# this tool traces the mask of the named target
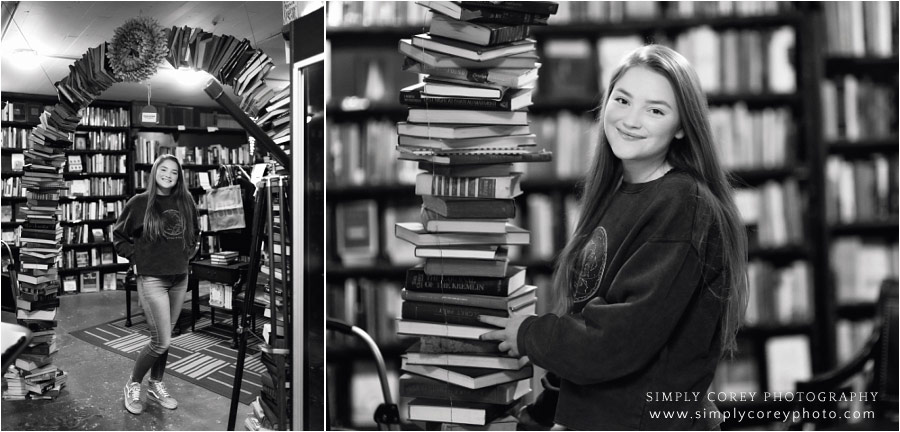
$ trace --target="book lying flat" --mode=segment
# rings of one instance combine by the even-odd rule
[[[401,318],[416,321],[424,321],[441,323],[480,326],[487,325],[478,319],[482,316],[491,316],[507,320],[510,316],[511,312],[507,310],[485,308],[414,301],[402,301]],[[511,313],[514,315],[521,316],[533,315],[536,306],[533,304]]]
[[[415,253],[416,257],[423,258],[459,258],[482,259],[492,260],[498,258],[498,251],[500,247],[493,245],[484,245],[481,246],[445,247],[415,247]]]
[[[397,333],[401,334],[419,336],[438,336],[467,339],[478,339],[481,335],[498,329],[485,324],[478,326],[440,323],[423,321],[417,321],[402,319],[397,319]]]
[[[518,430],[519,420],[513,415],[508,414],[491,421],[484,425],[469,425],[449,423],[442,423],[440,431],[514,431]]]
[[[513,403],[508,406],[467,402],[455,402],[423,399],[419,398],[409,402],[408,409],[408,419],[414,421],[422,421],[445,422],[478,425],[483,425],[513,409]]]
[[[443,153],[431,150],[409,150],[398,146],[399,159],[403,160],[420,161],[434,164],[457,165],[512,163],[549,162],[552,158],[552,153],[545,150],[536,151],[523,149],[519,150],[475,150],[464,153]],[[432,130],[436,129],[436,125],[431,125]]]
[[[434,14],[429,29],[429,34],[462,41],[481,46],[493,46],[526,39],[530,34],[530,28],[527,24],[507,25],[495,23],[474,23],[454,19],[438,14]]]
[[[535,51],[535,41],[530,39],[523,40],[490,47],[485,47],[457,40],[430,35],[426,33],[413,35],[412,40],[413,46],[428,50],[455,56],[465,59],[479,62],[501,58],[517,54],[527,53]]]
[[[431,1],[417,0],[416,3],[437,12],[458,20],[467,21],[481,21],[514,24],[547,25],[550,12],[543,13],[533,12],[527,9],[520,9],[508,10],[477,4],[486,2]]]
[[[511,403],[528,393],[531,389],[529,378],[480,389],[468,389],[458,386],[452,385],[427,377],[407,373],[400,376],[400,393],[403,397],[416,398],[425,398],[445,400],[486,403],[504,405]]]
[[[502,97],[507,89],[505,86],[487,83],[473,83],[463,80],[458,80],[450,78],[438,78],[426,77],[420,87],[415,87],[414,90],[419,90],[423,95],[432,96],[456,97],[471,98],[479,98],[498,99]],[[411,89],[409,86],[403,90]]]
[[[428,233],[421,223],[413,222],[395,223],[395,236],[418,246],[439,246],[484,245],[488,244],[505,245],[525,245],[530,243],[530,232],[510,224],[506,224],[506,233],[502,234],[440,233]]]
[[[512,357],[495,356],[480,354],[451,354],[453,353],[442,354],[411,352],[407,351],[406,358],[408,364],[444,366],[470,367],[503,370],[518,370],[529,362],[527,357],[516,358]]]
[[[511,135],[522,135],[531,133],[529,125],[483,125],[461,124],[424,124],[404,122],[399,122],[397,125],[399,135],[422,137],[433,139],[459,139],[493,137],[499,137]]]
[[[409,110],[407,121],[413,123],[424,123],[429,124],[433,123],[444,124],[472,124],[493,125],[528,126],[528,111],[507,111],[485,110],[457,109],[428,109],[414,108]]]
[[[530,305],[536,301],[535,291],[537,286],[529,285],[525,285],[507,297],[484,295],[462,294],[451,294],[436,292],[431,292],[413,291],[406,289],[401,290],[401,298],[405,300],[469,306],[497,309],[502,309],[517,310]]]
[[[440,197],[426,195],[422,197],[424,207],[445,217],[452,218],[514,218],[516,214],[516,207],[513,199],[497,200],[488,200],[469,198]],[[447,175],[451,175],[452,171],[440,170],[438,168],[445,167],[452,168],[452,165],[439,165],[434,167],[434,172]]]
[[[529,68],[535,68],[538,63],[539,58],[532,50],[519,54],[483,61],[477,61],[464,58],[453,55],[421,48],[423,47],[414,46],[410,39],[401,39],[399,43],[399,51],[417,61],[433,67],[446,67],[479,69],[490,68],[514,68],[518,69]]]
[[[438,336],[422,336],[418,342],[420,351],[426,353],[467,353],[465,354],[477,353],[498,355],[502,354],[496,341],[481,341],[442,337]]]
[[[419,195],[425,195],[467,198],[511,199],[521,194],[520,179],[522,173],[512,173],[508,176],[496,177],[453,177],[426,173],[417,174],[415,193]]]
[[[512,88],[521,88],[526,85],[533,83],[538,79],[538,72],[541,64],[537,63],[534,68],[511,69],[507,68],[501,69],[474,69],[447,67],[433,67],[406,56],[403,66],[403,70],[410,72],[429,75],[435,77],[453,78],[476,83],[492,83]]]
[[[402,370],[470,389],[477,389],[533,377],[533,366],[529,364],[517,370],[503,370],[479,368],[409,364],[404,356],[401,367]]]
[[[467,276],[490,277],[504,277],[508,264],[508,260],[504,254],[501,258],[489,260],[465,258],[427,258],[424,265],[425,273],[431,276],[441,277],[444,276]]]
[[[525,267],[515,266],[508,266],[505,275],[498,277],[454,276],[430,276],[424,271],[424,267],[420,265],[407,270],[405,282],[405,289],[413,291],[421,291],[445,294],[471,294],[504,297],[516,294],[525,285]]]
[[[417,148],[428,148],[438,150],[473,150],[483,148],[492,148],[505,147],[510,148],[532,146],[537,144],[536,136],[532,134],[516,135],[501,137],[496,137],[465,139],[443,139],[423,137],[403,136],[398,136],[398,145]],[[485,176],[508,175],[511,171],[511,164],[504,164],[505,166],[497,169],[500,174],[469,174],[469,176]],[[420,169],[429,169],[426,167],[420,166]]]

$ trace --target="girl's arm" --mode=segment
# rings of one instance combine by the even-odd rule
[[[135,222],[136,215],[133,211],[133,199],[125,205],[114,226],[113,233],[113,238],[114,248],[118,256],[131,260],[134,253],[134,234],[135,227],[139,225],[142,221]]]
[[[696,293],[703,275],[703,265],[689,241],[675,242],[646,242],[622,267],[612,283],[610,291],[605,298],[598,297],[590,301],[579,314],[570,314],[563,316],[548,315],[527,318],[521,325],[517,334],[517,345],[521,355],[527,355],[536,364],[557,374],[564,379],[580,384],[593,384],[621,377],[640,369],[652,360],[664,346],[681,319],[689,303]],[[701,345],[710,341],[697,340]],[[719,320],[717,314],[712,322]]]

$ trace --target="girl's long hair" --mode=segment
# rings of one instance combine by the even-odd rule
[[[149,241],[154,242],[165,240],[163,229],[162,210],[157,202],[158,186],[156,182],[156,175],[159,167],[163,161],[168,160],[175,162],[178,170],[178,178],[170,193],[171,197],[175,200],[175,205],[182,217],[184,225],[183,239],[184,249],[191,249],[195,242],[195,222],[196,206],[184,179],[184,170],[176,157],[170,154],[165,154],[158,157],[153,165],[149,175],[147,194],[147,209],[143,222],[143,236],[147,236]]]
[[[580,266],[583,251],[600,221],[610,200],[621,181],[623,171],[622,162],[612,152],[603,127],[606,103],[617,81],[632,67],[643,67],[656,72],[667,78],[675,93],[684,136],[670,144],[666,159],[673,168],[679,169],[694,178],[699,186],[700,199],[708,203],[721,234],[723,253],[722,267],[727,283],[727,291],[718,296],[725,304],[721,319],[721,333],[723,349],[732,354],[736,348],[735,338],[747,304],[748,289],[747,274],[747,243],[746,230],[741,220],[732,196],[732,189],[720,163],[712,142],[708,105],[695,71],[683,56],[671,49],[660,45],[648,45],[637,49],[624,58],[613,74],[600,107],[599,118],[599,146],[585,180],[580,216],[573,235],[558,257],[552,291],[555,298],[551,302],[557,314],[568,313],[573,305],[575,273]]]

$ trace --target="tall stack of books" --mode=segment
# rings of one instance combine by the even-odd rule
[[[70,67],[70,73],[55,85],[59,94],[59,103],[45,109],[29,138],[31,148],[24,151],[25,166],[21,184],[26,190],[27,201],[22,211],[26,218],[20,236],[20,268],[18,273],[17,322],[32,330],[33,340],[16,361],[14,367],[4,373],[4,378],[10,386],[2,397],[17,399],[32,398],[51,399],[56,397],[66,382],[66,373],[52,365],[53,359],[58,350],[55,332],[59,302],[60,282],[58,272],[63,231],[60,225],[61,210],[59,206],[60,191],[68,189],[62,173],[66,162],[65,149],[71,147],[76,127],[81,121],[83,109],[116,81],[109,67],[105,43],[89,50]]]
[[[407,121],[398,124],[400,159],[419,162],[415,193],[423,198],[422,221],[395,224],[395,236],[416,245],[415,254],[426,261],[408,271],[397,333],[421,338],[403,356],[400,395],[409,399],[408,420],[443,423],[446,429],[460,425],[497,429],[516,425],[507,417],[531,390],[532,366],[527,358],[513,358],[498,350],[498,343],[478,340],[482,334],[498,329],[480,321],[481,316],[507,317],[534,314],[536,307],[536,287],[526,284],[526,269],[509,264],[509,247],[530,244],[530,232],[509,223],[516,213],[515,197],[521,194],[521,175],[514,163],[551,161],[552,154],[536,147],[535,135],[530,132],[527,111],[540,66],[533,41],[528,38],[531,24],[545,25],[558,6],[552,2],[476,2],[418,1],[433,12],[429,32],[401,40],[399,50],[406,55],[404,70],[425,75],[424,82],[402,89],[399,100],[410,107]]]

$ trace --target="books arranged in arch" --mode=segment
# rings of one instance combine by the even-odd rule
[[[395,224],[395,237],[415,245],[415,255],[425,262],[408,270],[402,295],[401,316],[397,320],[397,333],[420,338],[402,358],[401,397],[410,398],[407,415],[411,420],[486,427],[521,402],[529,392],[533,368],[527,358],[510,357],[491,342],[481,341],[479,336],[499,328],[480,321],[485,315],[505,319],[536,314],[536,286],[526,284],[526,269],[509,264],[507,245],[528,245],[532,239],[529,231],[509,223],[516,215],[515,197],[521,195],[521,170],[512,168],[514,163],[549,162],[553,154],[538,147],[527,113],[540,65],[529,25],[542,24],[557,10],[554,2],[416,2],[434,12],[429,32],[401,40],[398,48],[406,57],[402,69],[426,76],[423,82],[400,90],[400,101],[410,108],[405,122],[398,123],[397,159],[418,161],[415,192],[424,201],[419,221],[401,221]]]

